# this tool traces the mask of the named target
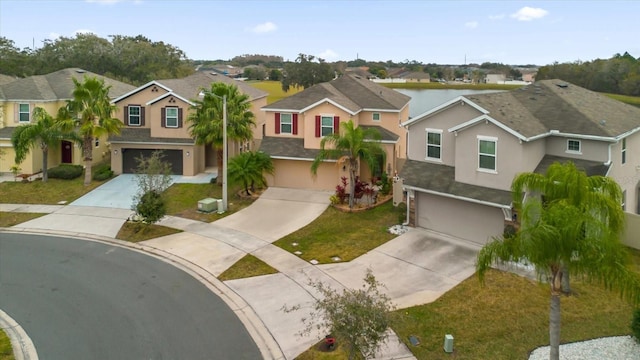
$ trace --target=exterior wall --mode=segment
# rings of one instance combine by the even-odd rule
[[[273,160],[275,171],[274,175],[266,175],[268,186],[305,189],[324,190],[333,191],[340,182],[340,176],[349,176],[347,171],[342,171],[335,162],[330,162],[321,164],[317,171],[317,175],[313,176],[311,172],[311,161],[274,159]]]
[[[611,158],[612,164],[608,175],[614,179],[626,193],[625,207],[627,212],[640,214],[640,132],[627,137],[626,143],[626,162],[622,165],[622,141],[611,145]]]
[[[144,144],[131,144],[111,143],[111,167],[115,174],[122,174],[123,170],[123,164],[122,149],[134,149],[183,150],[183,175],[188,176],[193,176],[204,169],[204,166],[199,163],[201,161],[200,154],[204,154],[204,150],[199,146],[171,144],[154,145]]]
[[[567,152],[567,141],[573,139],[573,138],[551,136],[547,138],[546,145],[547,143],[546,153],[550,155],[560,156],[570,158],[582,159],[586,160],[606,162],[608,161],[608,147],[609,143],[601,141],[578,139],[575,140],[580,140],[581,154],[571,153],[573,152]]]
[[[416,192],[416,217],[418,226],[477,243],[483,245],[494,236],[502,235],[504,228],[504,216],[502,210],[498,208],[420,192]]]
[[[349,120],[352,116],[348,113],[338,108],[327,102],[305,112],[299,115],[298,122],[298,134],[302,134],[304,138],[304,148],[311,149],[319,149],[322,137],[315,137],[315,115],[339,116],[341,123]]]
[[[14,166],[15,152],[9,141],[0,141],[0,173],[11,173],[11,167]],[[18,166],[22,167],[22,164]]]
[[[515,175],[521,172],[534,170],[532,168],[524,168],[523,159],[528,163],[532,163],[531,155],[525,153],[525,149],[516,137],[490,123],[483,122],[459,132],[455,140],[456,153],[455,158],[455,179],[460,182],[509,191]],[[496,159],[496,172],[482,171],[478,169],[478,136],[497,138]],[[540,151],[538,144],[532,144],[533,148]]]
[[[256,126],[253,130],[253,138],[254,140],[251,145],[251,150],[257,150],[256,141],[263,139],[263,126],[266,122],[266,116],[265,112],[260,109],[267,105],[267,98],[263,96],[263,98],[255,100],[251,102],[251,111],[255,117],[255,122]]]
[[[149,111],[150,106],[146,105],[146,103],[167,93],[167,91],[161,87],[157,86],[151,86],[132,94],[116,103],[117,107],[117,110],[113,117],[120,119],[127,127],[127,119],[124,113],[124,107],[130,105],[137,105],[145,108],[145,124],[142,126],[131,126],[134,128],[142,127],[143,128],[151,128],[151,119]],[[155,88],[158,91],[151,91]]]
[[[623,244],[636,249],[640,250],[640,216],[635,214],[626,213],[626,229],[624,235],[623,233],[622,242]]]

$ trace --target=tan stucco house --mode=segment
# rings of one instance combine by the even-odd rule
[[[272,157],[275,168],[275,174],[267,178],[270,186],[328,190],[334,190],[339,183],[342,176],[349,177],[347,169],[337,165],[337,161],[327,161],[320,165],[316,177],[311,174],[311,165],[319,151],[321,139],[325,136],[339,130],[341,123],[352,119],[356,126],[377,128],[382,136],[382,145],[386,152],[386,163],[379,165],[380,170],[392,175],[398,168],[398,159],[404,159],[406,152],[406,131],[400,124],[409,119],[409,97],[394,90],[383,87],[367,79],[354,75],[344,75],[331,81],[315,85],[291,96],[263,107],[265,114],[265,134],[259,149]],[[365,181],[369,181],[372,175],[367,166],[360,166],[360,177]]]
[[[57,113],[59,108],[66,106],[67,100],[71,100],[73,91],[75,87],[73,79],[83,82],[85,77],[102,79],[110,87],[109,96],[115,98],[133,90],[134,86],[77,68],[68,68],[44,75],[39,75],[18,79],[12,79],[5,77],[0,84],[0,149],[3,153],[0,157],[0,173],[8,173],[14,165],[15,154],[11,141],[12,132],[19,126],[33,122],[32,115],[35,107],[41,107],[54,117]],[[67,141],[61,141],[59,145],[49,149],[48,162],[48,168],[57,166],[62,163],[77,164],[82,164],[82,158],[81,149],[77,145]],[[32,150],[25,160],[20,164],[16,164],[21,168],[20,173],[29,174],[34,174],[42,171],[42,152],[38,150]],[[95,140],[93,151],[93,158],[97,161],[107,158],[109,149],[105,138]]]
[[[202,172],[207,168],[218,167],[216,150],[209,146],[196,144],[189,131],[189,124],[187,120],[195,99],[203,99],[203,89],[210,89],[212,83],[221,82],[237,86],[240,91],[250,97],[251,109],[255,116],[254,140],[245,144],[229,143],[229,157],[238,152],[256,148],[263,134],[264,115],[259,109],[266,104],[267,93],[244,83],[212,72],[196,72],[195,74],[179,79],[155,80],[134,89],[116,98],[112,102],[118,107],[115,116],[125,123],[120,135],[110,137],[112,171],[118,174],[134,172],[137,165],[136,159],[142,155],[148,157],[154,150],[162,150],[166,161],[171,162],[173,174],[192,176]]]
[[[524,172],[544,173],[549,165],[556,161],[572,161],[589,175],[604,175],[612,177],[622,187],[624,200],[621,206],[629,213],[640,214],[640,108],[625,104],[561,80],[542,80],[513,91],[459,97],[430,110],[404,123],[408,133],[408,158],[400,173],[407,196],[407,205],[415,225],[482,244],[493,236],[501,235],[506,224],[513,220],[510,187],[515,176]]]

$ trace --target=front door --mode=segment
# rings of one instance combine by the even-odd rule
[[[72,163],[73,143],[68,141],[61,141],[61,151],[62,157],[60,162],[68,164]]]

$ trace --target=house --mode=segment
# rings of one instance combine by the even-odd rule
[[[589,175],[606,175],[616,180],[623,190],[623,207],[627,213],[640,213],[640,108],[625,104],[561,80],[542,80],[513,91],[470,95],[456,98],[411,119],[403,124],[408,130],[407,160],[399,175],[404,183],[403,188],[407,193],[407,206],[411,214],[411,221],[418,226],[483,244],[493,236],[501,235],[506,227],[517,215],[512,212],[510,186],[515,176],[524,172],[545,173],[549,165],[556,161],[563,162],[572,161]]]
[[[423,72],[412,71],[412,72],[405,73],[401,75],[401,78],[405,79],[407,83],[408,82],[416,82],[429,83],[430,81],[430,74]]]
[[[110,97],[115,98],[132,90],[134,86],[77,68],[68,68],[44,75],[31,76],[26,78],[10,80],[4,77],[5,82],[0,83],[0,149],[3,153],[0,157],[0,172],[10,172],[14,164],[15,153],[11,141],[11,137],[16,127],[33,122],[32,114],[35,107],[41,107],[54,117],[60,108],[66,106],[67,100],[71,100],[75,85],[72,78],[82,82],[85,77],[93,77],[103,80],[110,89],[109,93]],[[80,147],[68,141],[61,141],[59,145],[49,149],[48,160],[48,167],[55,167],[62,163],[77,164],[82,164],[82,156]],[[21,173],[32,174],[42,171],[42,151],[32,151],[20,165]],[[93,154],[93,159],[105,159],[109,152],[106,139],[96,139]]]
[[[337,167],[337,162],[325,161],[319,168],[316,176],[312,176],[311,165],[320,150],[320,143],[323,136],[339,131],[340,123],[352,119],[356,126],[371,127],[379,130],[382,137],[382,145],[386,152],[386,163],[381,163],[377,167],[388,174],[394,174],[399,167],[399,162],[406,158],[406,130],[399,125],[409,119],[409,103],[410,97],[361,77],[354,75],[344,75],[331,81],[315,85],[291,96],[263,107],[265,114],[265,134],[259,149],[272,157],[275,168],[275,174],[267,178],[269,186],[329,190],[333,190],[342,176],[349,177],[347,167]],[[372,176],[367,166],[360,166],[360,178],[369,180]]]
[[[244,83],[212,72],[197,72],[187,77],[178,79],[155,80],[129,91],[114,99],[113,103],[118,107],[114,117],[121,119],[124,124],[120,134],[109,137],[111,152],[111,168],[116,173],[133,173],[137,167],[137,160],[141,156],[149,157],[154,150],[163,150],[164,160],[171,163],[173,174],[192,176],[205,171],[205,168],[218,167],[216,151],[212,147],[196,143],[195,139],[191,136],[187,120],[195,99],[203,99],[203,89],[210,89],[213,82],[221,82],[237,86],[239,91],[248,95],[251,103],[251,110],[256,116],[256,126],[253,132],[254,141],[245,144],[229,143],[229,157],[240,151],[254,149],[262,136],[263,114],[258,110],[266,104],[267,93]]]

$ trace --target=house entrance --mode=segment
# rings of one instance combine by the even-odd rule
[[[68,141],[61,141],[61,162],[67,164],[68,164],[72,163],[73,143]]]

